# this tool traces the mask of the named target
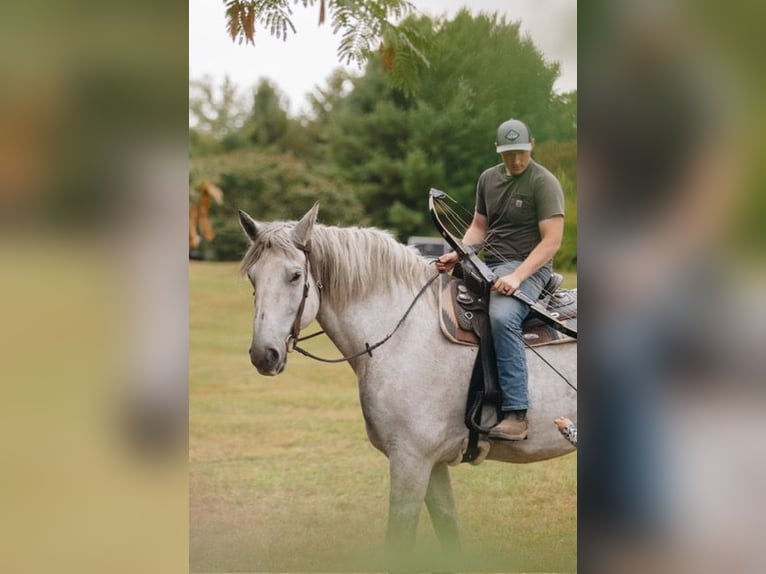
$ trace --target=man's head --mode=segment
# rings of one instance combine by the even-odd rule
[[[528,127],[524,123],[519,120],[513,118],[504,122],[498,127],[495,145],[497,153],[501,155],[507,171],[512,175],[519,175],[524,172],[528,165],[531,158],[531,152],[534,147],[534,139]]]

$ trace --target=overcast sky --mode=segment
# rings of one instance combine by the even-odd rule
[[[295,6],[292,21],[297,31],[284,42],[273,38],[264,29],[256,29],[256,46],[233,43],[226,31],[224,21],[224,5],[222,0],[189,0],[189,78],[198,79],[209,74],[218,84],[226,74],[243,89],[253,87],[261,77],[268,77],[288,96],[293,113],[304,110],[307,106],[305,96],[317,86],[323,84],[333,69],[341,65],[336,54],[340,36],[333,35],[327,23],[318,27],[318,3],[311,7]],[[435,16],[444,15],[452,16],[460,8],[466,6],[472,13],[495,12],[505,15],[508,21],[521,21],[522,33],[528,33],[549,61],[558,61],[561,66],[561,75],[554,87],[560,92],[577,88],[577,75],[576,0],[412,0],[418,11]],[[353,63],[349,69],[359,71]]]

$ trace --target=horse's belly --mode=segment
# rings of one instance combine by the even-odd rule
[[[536,443],[536,441],[501,441],[495,440],[491,441],[491,447],[487,457],[488,460],[513,463],[524,463],[537,462],[555,458],[574,451],[575,449],[571,444],[564,440],[559,437],[553,437],[553,441],[547,441],[547,444]]]

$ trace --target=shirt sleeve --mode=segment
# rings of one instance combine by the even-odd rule
[[[485,193],[484,174],[479,177],[476,187],[476,192],[475,211],[480,214],[486,217],[487,213]]]
[[[535,191],[538,222],[554,216],[565,214],[565,206],[563,189],[557,179],[549,171],[541,177]]]

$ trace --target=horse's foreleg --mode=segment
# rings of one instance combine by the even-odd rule
[[[432,464],[412,455],[392,454],[390,458],[390,491],[388,524],[386,542],[389,567],[396,571],[404,571],[412,569],[414,565],[413,549],[419,517],[431,475]]]
[[[438,463],[432,470],[425,501],[436,533],[444,550],[456,549],[459,545],[458,524],[457,517],[448,467],[446,463]]]
[[[460,551],[457,515],[453,495],[448,467],[446,463],[439,463],[433,467],[427,490],[425,501],[436,534],[441,544],[443,552],[440,562],[440,571],[449,571],[457,567]]]

